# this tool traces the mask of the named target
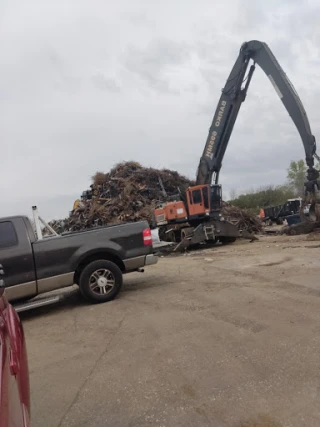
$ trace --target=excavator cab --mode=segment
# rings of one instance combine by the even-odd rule
[[[210,188],[210,194],[211,208],[211,212],[221,209],[222,205],[222,189],[221,185],[216,185],[218,184],[214,185],[211,185]]]
[[[208,218],[218,216],[221,208],[222,194],[221,185],[209,185],[207,184],[190,187],[186,190],[186,194],[182,201],[178,199],[164,203],[160,203],[154,210],[154,220],[155,226],[160,226],[172,223],[182,223],[190,220],[192,221],[204,218]]]
[[[213,216],[216,211],[218,212],[221,208],[222,195],[221,185],[210,185],[206,184],[204,185],[200,185],[188,188],[187,193],[187,199],[189,218],[191,220],[197,219],[205,217],[209,217]]]

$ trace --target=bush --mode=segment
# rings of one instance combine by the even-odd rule
[[[259,210],[266,207],[278,205],[285,203],[289,199],[296,197],[294,191],[287,186],[284,185],[280,186],[271,186],[263,187],[257,190],[253,190],[242,195],[233,200],[229,201],[230,203],[243,209],[247,209],[249,211],[254,214],[259,214]]]

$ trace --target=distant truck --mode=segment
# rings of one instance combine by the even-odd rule
[[[297,198],[295,199],[288,199],[284,204],[273,206],[268,207],[261,209],[260,216],[262,220],[266,223],[270,225],[274,222],[279,225],[283,224],[284,220],[288,217],[290,217],[293,215],[298,215],[300,211],[301,202],[302,198]]]
[[[145,221],[112,225],[104,227],[99,227],[80,232],[69,233],[37,240],[36,234],[30,221],[27,216],[14,216],[0,219],[0,260],[6,270],[6,294],[9,301],[28,300],[40,294],[77,284],[84,297],[92,303],[97,303],[109,301],[116,297],[122,286],[124,273],[136,271],[142,272],[144,267],[157,263],[158,259],[154,252],[149,224]]]

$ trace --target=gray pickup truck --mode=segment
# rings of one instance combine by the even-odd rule
[[[158,258],[154,255],[151,232],[148,223],[144,221],[138,222],[113,225],[91,229],[87,231],[71,233],[37,240],[34,230],[28,217],[22,216],[0,218],[0,261],[6,270],[6,295],[9,301],[27,300],[44,293],[75,284],[79,286],[81,292],[86,299],[94,303],[110,301],[118,294],[122,286],[123,274],[134,271],[142,271],[143,267],[156,263]]]

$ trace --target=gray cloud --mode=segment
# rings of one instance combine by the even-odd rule
[[[99,72],[96,72],[92,77],[93,82],[97,89],[102,90],[113,92],[115,93],[120,92],[121,89],[115,80],[111,78],[106,77],[103,73]]]
[[[187,43],[179,42],[167,39],[157,39],[152,41],[144,48],[139,48],[133,45],[128,47],[124,56],[124,65],[128,71],[137,75],[141,80],[146,82],[151,88],[161,92],[165,92],[178,93],[177,89],[170,86],[170,73],[182,67],[190,58],[191,48]]]
[[[147,166],[175,168],[190,177],[194,177],[220,93],[243,41],[259,39],[267,42],[295,86],[306,108],[314,134],[318,136],[320,132],[318,117],[320,46],[320,31],[317,19],[320,7],[316,0],[250,1],[245,9],[241,0],[229,0],[215,3],[214,7],[204,0],[184,2],[183,6],[164,0],[160,8],[154,2],[121,0],[113,4],[98,0],[93,3],[86,0],[57,2],[35,0],[27,3],[10,0],[1,3],[0,41],[2,48],[0,59],[0,135],[2,140],[0,194],[5,203],[1,214],[16,213],[36,203],[47,218],[67,215],[75,198],[90,184],[90,178],[96,170],[107,170],[119,161],[136,159]],[[290,161],[304,157],[303,147],[296,129],[264,73],[257,67],[246,101],[242,107],[225,156],[220,180],[226,193],[232,188],[240,190],[271,183],[282,183],[286,178],[286,169]]]

